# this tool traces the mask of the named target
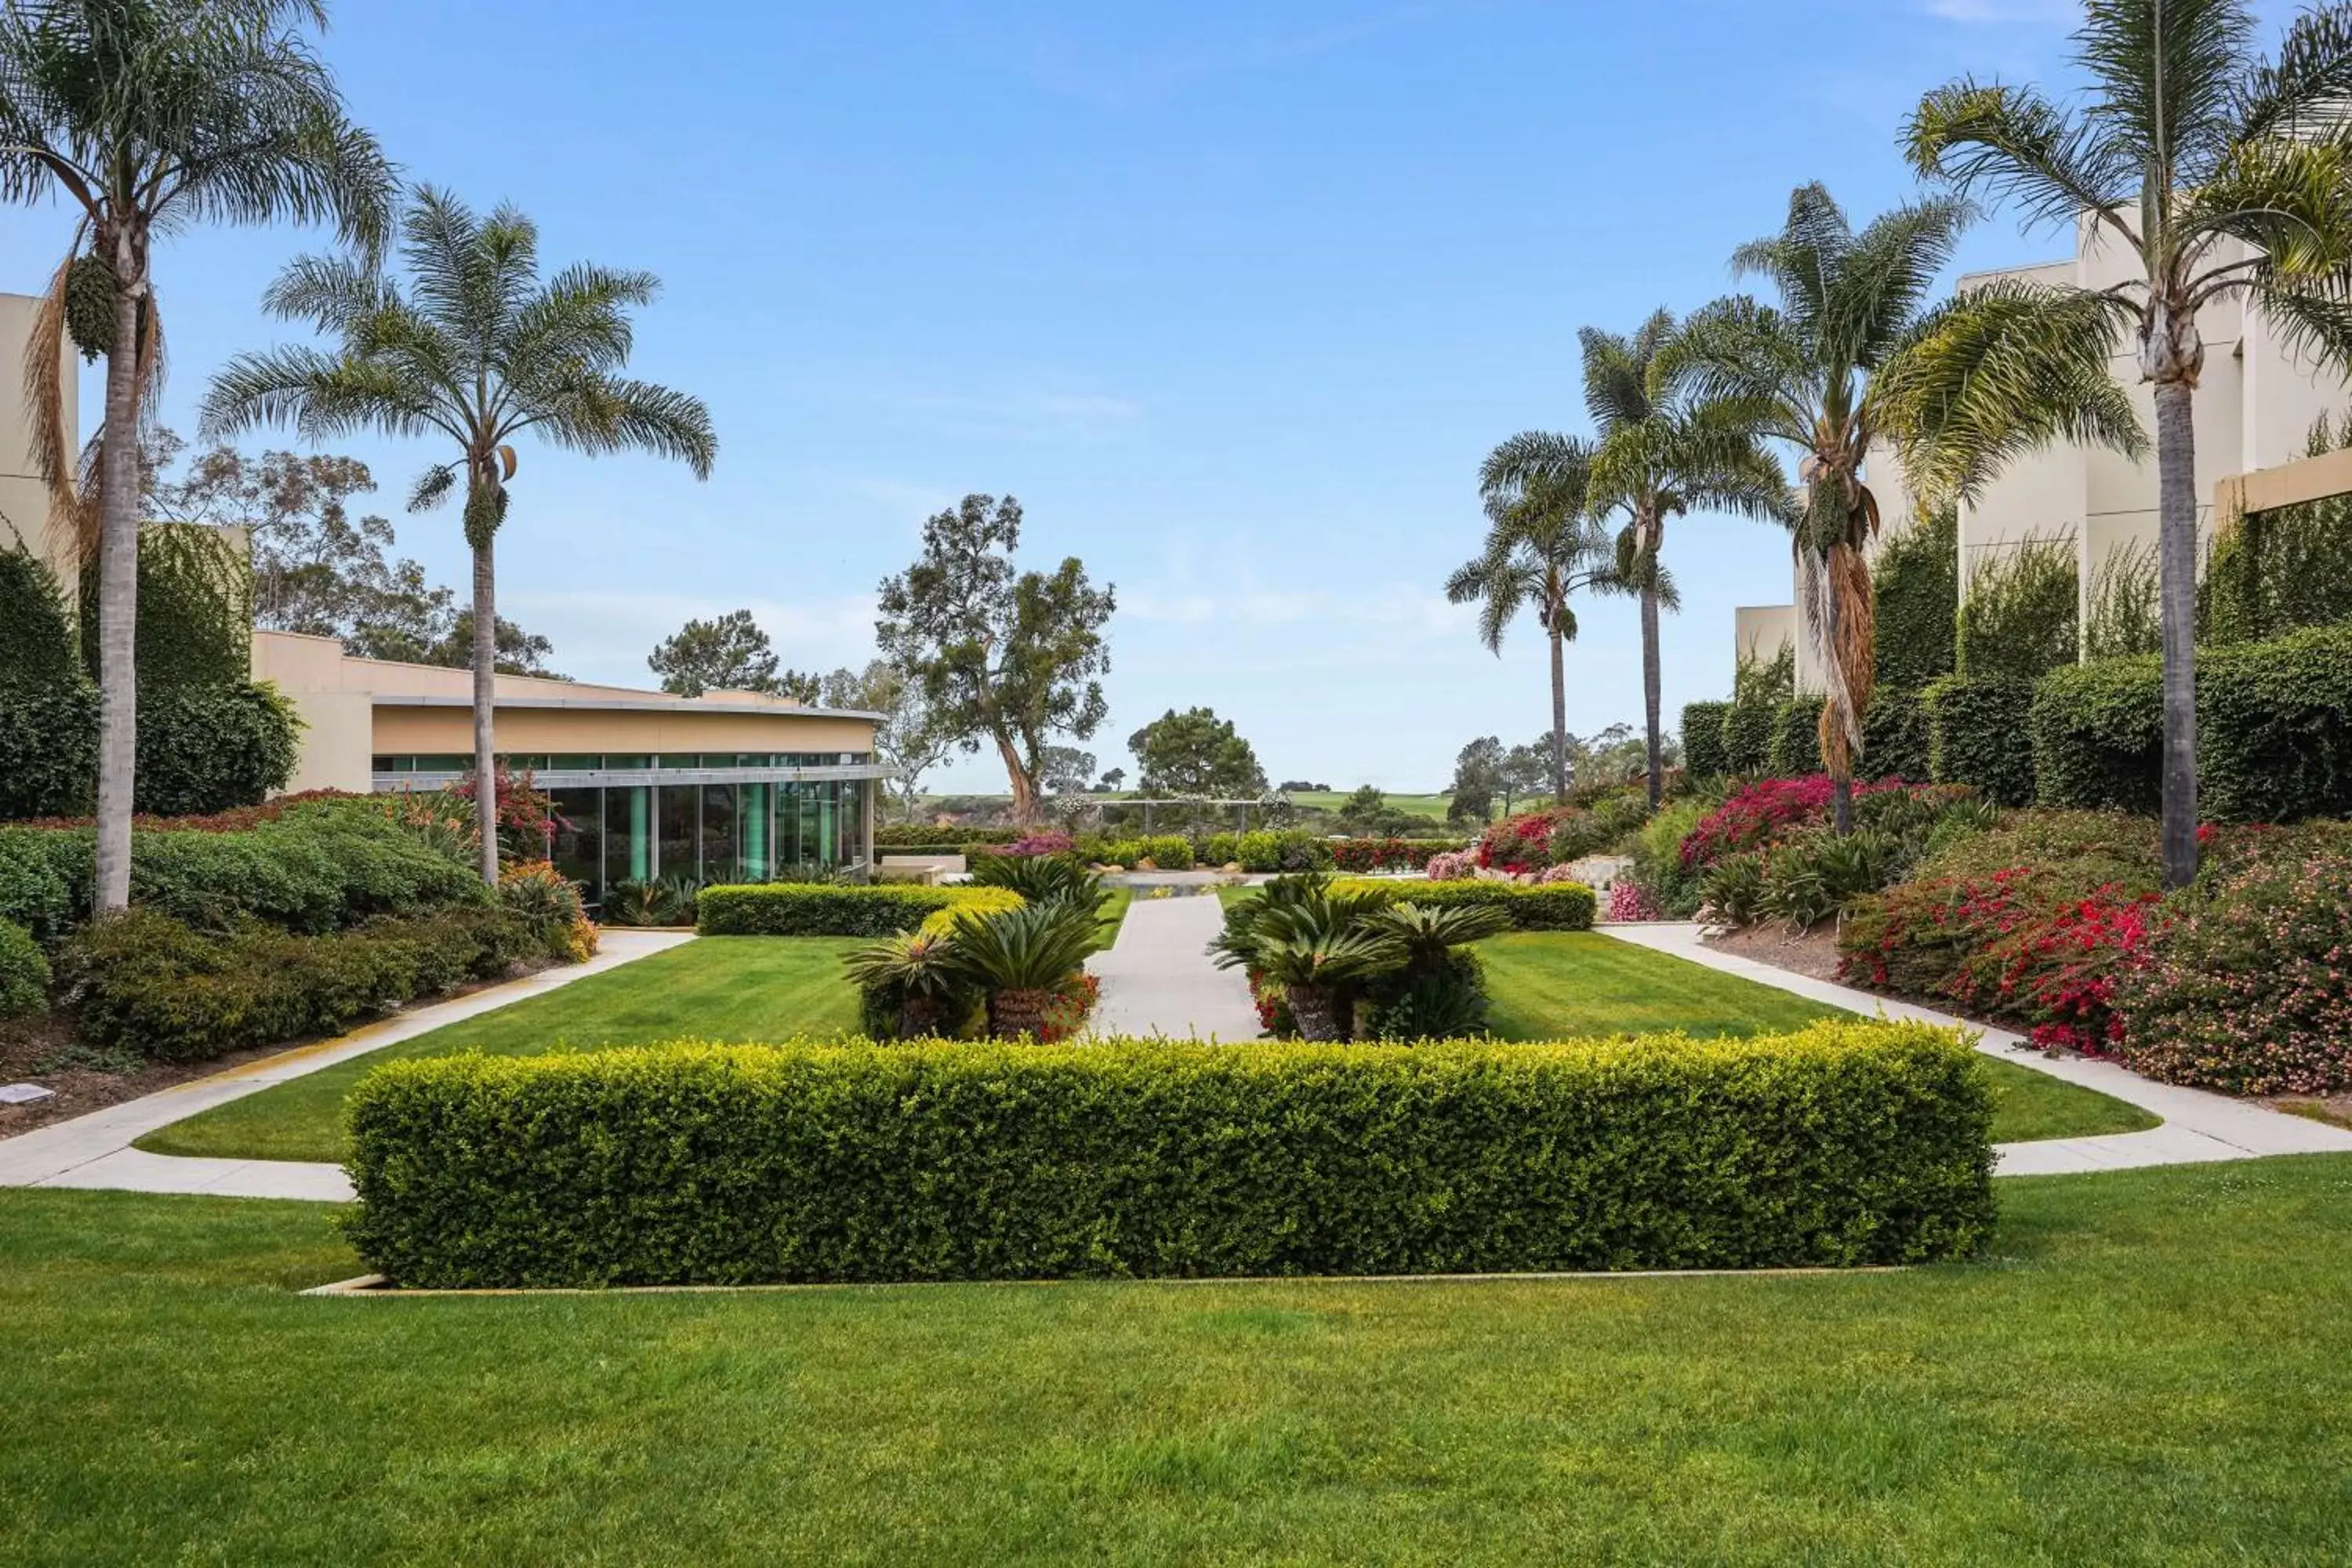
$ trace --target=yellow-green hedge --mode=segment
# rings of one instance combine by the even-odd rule
[[[1119,1041],[1050,1046],[941,1042],[665,1047],[530,1058],[461,1056],[394,1061],[363,1079],[348,1106],[359,1206],[347,1229],[367,1266],[404,1285],[436,1288],[1146,1276],[1182,1277],[1890,1264],[1969,1256],[1994,1227],[1988,1079],[1961,1037],[1921,1025],[1843,1020],[1778,1037],[1700,1041],[1683,1035],[1542,1045],[1450,1042],[1399,1046]]]
[[[883,936],[916,930],[934,912],[965,910],[984,913],[1018,907],[1022,899],[1007,889],[963,886],[934,887],[898,884],[858,885],[771,883],[714,886],[701,890],[697,902],[697,930],[704,935],[787,935]]]
[[[1424,908],[1492,904],[1504,909],[1517,930],[1580,931],[1591,929],[1597,910],[1597,897],[1588,886],[1572,882],[1536,884],[1482,879],[1436,881],[1397,879],[1339,878],[1331,884],[1335,892],[1380,894],[1398,902],[1409,901]]]

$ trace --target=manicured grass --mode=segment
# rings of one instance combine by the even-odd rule
[[[2004,1222],[1989,1258],[1969,1266],[1839,1277],[1369,1284],[953,1286],[743,1293],[334,1300],[289,1294],[356,1268],[316,1206],[65,1191],[0,1191],[1,1559],[13,1563],[352,1562],[1675,1563],[2345,1563],[2352,1543],[2352,1158],[2331,1156],[2002,1183]]]
[[[1383,804],[1398,811],[1427,817],[1441,824],[1444,821],[1451,798],[1447,794],[1386,794]],[[1353,790],[1337,790],[1329,792],[1293,792],[1288,798],[1298,808],[1334,811],[1345,805]]]
[[[1115,942],[1134,895],[1134,889],[1119,884],[1110,884],[1106,887],[1107,897],[1099,921],[1100,941],[1106,948]]]
[[[857,994],[842,974],[841,957],[862,941],[845,938],[706,937],[465,1022],[457,1023],[220,1107],[145,1136],[136,1146],[163,1154],[340,1162],[345,1154],[341,1121],[342,1100],[360,1076],[386,1061],[468,1049],[515,1055],[652,1043],[688,1037],[732,1042],[857,1030]]]

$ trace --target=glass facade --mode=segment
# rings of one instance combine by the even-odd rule
[[[554,863],[564,876],[583,885],[593,903],[614,882],[685,876],[701,884],[771,880],[813,865],[828,868],[862,858],[869,781],[806,782],[561,787],[548,792],[562,826],[553,837]]]

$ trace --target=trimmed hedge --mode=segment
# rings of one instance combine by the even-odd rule
[[[170,686],[139,693],[135,809],[140,813],[168,816],[208,814],[257,804],[289,781],[299,758],[300,722],[289,702],[269,687],[242,683],[220,688]],[[0,687],[0,819],[81,815],[91,807],[96,780],[99,700],[96,687],[78,678],[48,690]]]
[[[1799,776],[1822,772],[1819,736],[1819,725],[1825,700],[1818,696],[1805,696],[1782,704],[1774,711],[1772,734],[1768,752],[1769,771],[1777,777]]]
[[[1927,717],[1917,689],[1881,687],[1875,689],[1864,716],[1864,749],[1859,770],[1864,776],[1877,778],[1898,777],[1907,782],[1925,783],[1932,777]]]
[[[1771,743],[1778,714],[1778,706],[1736,702],[1725,712],[1721,737],[1724,771],[1730,775],[1749,776],[1765,773],[1769,770]]]
[[[60,949],[57,970],[66,1001],[76,1008],[77,1036],[87,1044],[165,1060],[205,1060],[241,1049],[333,1033],[416,996],[446,992],[467,981],[496,979],[521,958],[568,956],[520,920],[495,909],[475,907],[410,919],[385,919],[330,935],[299,935],[263,926],[249,926],[226,936],[208,935],[156,910],[136,909],[91,923]]]
[[[1686,773],[1693,778],[1711,778],[1729,773],[1728,752],[1724,738],[1725,722],[1734,705],[1727,701],[1699,701],[1685,704],[1682,710],[1680,731]]]
[[[1005,889],[977,887],[929,887],[903,884],[854,885],[769,883],[714,886],[701,889],[697,905],[697,929],[703,935],[830,936],[886,936],[917,930],[929,915],[945,910],[984,913],[1020,906],[1020,896]]]
[[[1415,1046],[1118,1041],[1073,1046],[793,1042],[780,1047],[678,1046],[530,1058],[461,1056],[394,1061],[363,1079],[348,1103],[358,1209],[343,1225],[366,1266],[405,1286],[431,1288],[1341,1274],[1874,1265],[1967,1258],[1993,1233],[1990,1091],[1983,1068],[1958,1035],[1917,1025],[1850,1020],[1779,1037],[1702,1041],[1677,1035],[1544,1045],[1446,1042]]]
[[[1929,683],[1919,694],[1927,715],[1930,772],[1934,783],[1969,784],[2000,805],[2030,805],[2035,795],[2034,760],[2029,738],[2029,720],[2034,690],[2032,682],[2002,677],[1975,678],[1957,675]]]
[[[877,849],[896,849],[903,846],[952,846],[958,848],[970,845],[1003,845],[1017,842],[1025,831],[1018,828],[972,826],[951,824],[878,824],[873,833]]]
[[[42,942],[54,942],[85,916],[89,907],[94,848],[89,834],[0,825],[0,919],[26,927]]]
[[[2118,809],[2148,815],[2159,810],[2163,720],[2160,670],[2156,658],[2144,656],[2069,667],[2052,671],[2036,683],[2029,718],[2038,805],[2053,809]]]
[[[1339,878],[1330,885],[1333,894],[1371,893],[1425,908],[1496,904],[1506,910],[1516,930],[1584,931],[1593,926],[1598,900],[1591,889],[1576,882],[1521,883],[1483,879],[1435,881]]]
[[[12,921],[0,921],[0,1020],[39,1011],[46,1004],[46,994],[51,979],[51,969],[38,943],[27,929]]]

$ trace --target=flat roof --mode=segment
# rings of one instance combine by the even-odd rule
[[[887,715],[874,711],[757,702],[733,703],[705,699],[646,694],[642,696],[592,698],[494,696],[494,708],[609,711],[623,710],[740,715],[782,719],[803,718],[859,720],[879,723]],[[471,709],[474,701],[469,695],[380,693],[369,693],[373,706]]]

